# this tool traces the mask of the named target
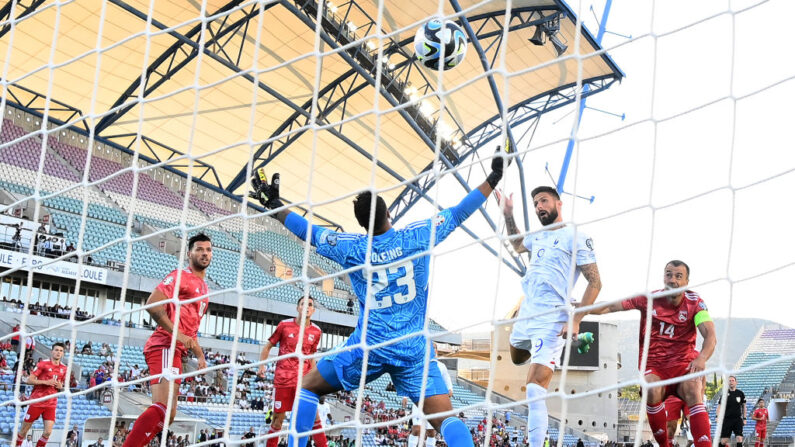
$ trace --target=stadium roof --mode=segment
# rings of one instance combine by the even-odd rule
[[[463,64],[445,73],[440,85],[436,73],[420,68],[412,61],[412,38],[417,27],[435,13],[426,1],[385,0],[380,13],[377,0],[356,0],[337,5],[329,1],[319,13],[315,1],[258,2],[237,0],[178,2],[156,1],[132,0],[84,2],[8,1],[0,10],[0,53],[6,61],[4,80],[50,97],[81,112],[62,119],[94,129],[97,135],[167,161],[176,151],[186,153],[213,170],[193,169],[193,175],[237,194],[245,194],[247,161],[266,165],[270,172],[282,172],[282,194],[290,200],[321,203],[316,212],[349,228],[356,228],[350,208],[350,195],[371,185],[392,190],[382,193],[398,217],[433,184],[433,177],[420,175],[433,167],[437,138],[443,167],[455,166],[501,132],[502,117],[512,126],[575,100],[578,72],[594,94],[624,76],[585,29],[577,49],[583,58],[570,57],[575,51],[576,17],[564,2],[553,0],[513,0],[507,39],[503,39],[506,2],[462,0],[457,14],[454,0],[444,4],[444,14],[460,21],[465,16],[484,51],[482,60],[471,42]],[[536,46],[528,42],[538,24],[560,18],[560,32],[569,48],[560,59],[551,44]],[[490,72],[508,113],[500,117],[483,63],[495,61],[497,71]],[[173,159],[166,164],[185,172],[185,160]],[[316,116],[319,129],[306,131],[309,115]],[[135,135],[144,135],[159,144],[142,145]],[[51,104],[50,116],[58,118],[57,105]],[[315,33],[317,17],[321,17],[320,36]],[[317,106],[312,108],[315,87],[318,91]],[[499,50],[506,49],[503,67]],[[13,28],[6,19],[16,17]],[[407,188],[400,181],[413,180]],[[377,76],[375,66],[385,68]],[[380,163],[374,170],[372,157]],[[382,16],[379,27],[373,19]],[[440,112],[440,98],[446,107]]]

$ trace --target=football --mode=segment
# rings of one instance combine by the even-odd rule
[[[418,61],[424,66],[430,69],[438,70],[440,66],[445,70],[456,67],[465,57],[468,42],[464,33],[460,26],[452,21],[434,17],[417,30],[414,41],[415,53]]]

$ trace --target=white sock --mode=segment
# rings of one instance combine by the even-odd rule
[[[408,440],[407,447],[417,447],[419,442],[419,437],[411,434],[408,436]]]
[[[528,399],[540,399],[534,401],[528,402],[528,441],[529,447],[543,447],[548,427],[548,413],[545,398],[547,391],[542,387],[533,383],[526,384],[526,395]]]
[[[435,447],[436,443],[436,441],[435,437],[431,437],[429,435],[426,439],[425,443],[426,447]]]

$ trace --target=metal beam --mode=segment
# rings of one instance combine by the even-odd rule
[[[6,4],[0,10],[0,22],[7,22],[0,29],[0,39],[11,30],[11,21],[18,21],[36,10],[40,6],[47,0],[32,0],[26,5],[26,0],[8,0]],[[17,8],[21,8],[22,12],[17,14],[16,17],[11,18],[11,14],[15,3]]]
[[[574,103],[576,99],[576,82],[528,99],[513,106],[509,109],[507,126],[516,126],[533,119],[537,119],[545,113],[565,106]],[[500,135],[502,131],[503,116],[498,113],[468,133],[468,137],[475,141],[476,148],[461,155],[461,163],[470,157],[477,149]],[[394,222],[398,221],[420,198],[412,189],[405,188],[389,207]],[[582,86],[590,86],[587,92],[580,93],[583,99],[607,89],[619,79],[611,75],[583,80]],[[421,192],[426,193],[436,184],[436,178],[429,175],[419,180]],[[430,173],[432,164],[422,171]]]
[[[178,40],[168,48],[147,67],[143,80],[143,87],[142,98],[147,97],[189,63],[199,55],[199,41],[203,24],[199,23],[183,35],[175,32],[168,32]],[[211,33],[211,37],[205,41],[205,55],[208,51],[214,54],[224,54],[227,60],[231,59],[223,50],[230,40],[221,40],[230,33],[236,33],[247,25],[249,21],[260,13],[259,4],[255,4],[247,10],[229,11],[240,5],[245,0],[231,0],[212,15],[215,19],[208,22],[206,26],[209,31],[214,22],[218,22],[219,29]],[[141,86],[142,76],[137,76],[112,105],[109,110],[95,127],[95,133],[100,134],[132,109],[138,104],[138,97],[137,92]],[[145,20],[147,16],[121,1],[110,0],[112,3]],[[166,30],[166,26],[153,19],[151,23],[161,30]],[[263,6],[262,12],[279,3],[271,2]],[[241,14],[228,24],[233,14]]]
[[[376,73],[376,60],[361,51],[363,44],[337,53],[375,87],[377,85],[376,80],[371,73]],[[334,49],[339,49],[341,45],[346,45],[352,43],[354,39],[345,32],[345,25],[331,17],[327,15],[321,15],[320,32],[321,39]],[[397,109],[398,113],[435,154],[437,149],[434,141],[436,137],[435,122],[419,116],[419,110],[417,106],[417,114],[413,116],[405,109]],[[394,108],[402,103],[398,98],[402,98],[406,96],[403,85],[399,85],[389,76],[382,76],[378,90]],[[309,27],[315,29],[314,19],[317,14],[317,3],[312,0],[306,0],[301,6],[302,10],[284,1],[284,6]],[[455,165],[448,158],[449,151],[456,155],[451,142],[441,140],[439,158],[456,179],[467,192],[471,191],[470,187],[458,172],[453,169]],[[482,206],[479,211],[491,228],[496,231],[496,225]],[[337,39],[330,37],[336,33]],[[351,1],[350,5],[355,5],[355,1]]]
[[[65,103],[61,102],[50,97],[47,105],[47,96],[16,84],[7,84],[7,94],[10,102],[17,104],[27,111],[31,111],[39,115],[43,116],[45,110],[48,112],[47,119],[54,118],[64,123],[71,122],[77,118],[83,116],[82,112],[78,109]],[[88,125],[84,118],[78,122],[82,125],[84,130],[88,131]]]
[[[294,132],[292,130],[308,123],[303,114],[296,111],[274,131],[265,143],[256,150],[253,157],[255,168],[266,165],[305,133],[309,128],[299,129]],[[499,19],[505,15],[505,10],[496,10],[467,17],[470,23],[476,22],[478,26],[477,36],[479,40],[501,37],[503,19]],[[546,19],[539,18],[540,12],[557,11],[555,6],[534,6],[511,9],[509,20],[512,24],[508,31],[512,32],[536,25]],[[390,82],[399,85],[405,85],[408,77],[411,73],[413,58],[402,53],[404,59],[396,63],[391,72],[397,80]],[[347,82],[351,76],[358,76],[357,70],[351,69],[324,87],[318,94],[318,105],[328,95],[334,95],[338,86]],[[317,122],[329,122],[328,116],[339,106],[344,106],[348,98],[342,98],[336,101],[328,100],[326,106],[317,111]],[[401,54],[402,49],[414,41],[412,37],[399,42],[392,42],[384,51],[384,58]],[[233,191],[246,182],[244,166],[227,185],[228,191]],[[348,90],[349,97],[372,84],[366,80],[359,85]],[[498,24],[499,30],[487,31],[486,26],[490,23]],[[309,112],[313,103],[309,99],[302,108]],[[409,101],[403,92],[399,92],[401,102]],[[417,90],[422,90],[424,94],[433,89],[421,87]],[[365,24],[366,29],[374,24]],[[390,74],[382,73],[382,78]],[[344,119],[344,112],[339,120]],[[273,148],[278,144],[282,144],[277,148]],[[351,3],[348,8],[354,7]]]

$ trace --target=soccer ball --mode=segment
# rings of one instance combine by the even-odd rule
[[[438,71],[440,64],[445,71],[454,67],[464,59],[468,43],[464,32],[457,24],[449,20],[443,20],[435,16],[423,26],[418,29],[414,40],[414,44],[416,56],[420,63],[426,67]],[[440,59],[444,52],[444,61]]]

